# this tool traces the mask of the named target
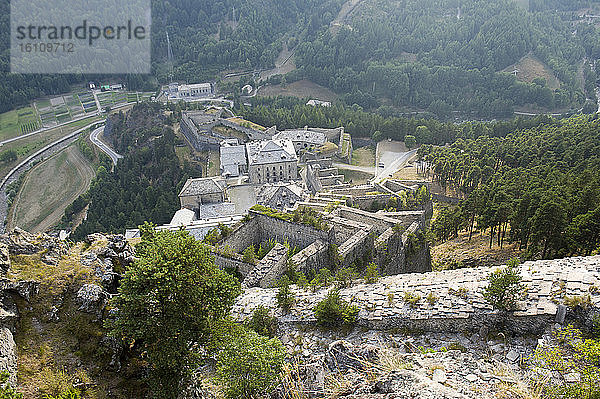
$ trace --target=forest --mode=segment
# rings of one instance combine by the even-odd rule
[[[87,192],[74,202],[65,218],[82,209],[89,204],[87,219],[78,226],[72,237],[78,240],[93,232],[122,232],[127,228],[135,228],[147,220],[151,220],[158,225],[168,223],[180,204],[177,195],[187,179],[198,173],[188,164],[181,166],[175,152],[175,146],[179,141],[171,126],[172,120],[165,117],[160,106],[156,104],[143,103],[135,106],[127,115],[122,113],[111,116],[109,137],[115,149],[125,156],[119,162],[112,173],[101,167]]]
[[[253,98],[251,107],[241,106],[235,111],[245,118],[263,126],[276,126],[282,130],[304,126],[334,128],[341,126],[354,137],[371,138],[377,141],[388,138],[403,141],[406,135],[414,135],[418,144],[432,144],[441,145],[454,142],[457,138],[474,138],[485,135],[497,137],[503,137],[513,130],[533,127],[551,121],[550,117],[543,115],[531,118],[518,117],[511,120],[487,122],[470,121],[461,123],[445,122],[430,117],[398,116],[394,109],[388,106],[381,106],[373,112],[365,109],[358,105],[348,106],[338,102],[329,107],[314,107],[305,105],[306,100],[289,97],[271,97],[269,98]]]
[[[586,97],[576,75],[584,57],[594,60],[600,58],[600,34],[593,25],[582,24],[572,25],[572,19],[577,18],[574,11],[591,2],[563,2],[559,10],[541,6],[541,2],[532,2],[531,11],[526,10],[513,1],[505,0],[496,1],[482,0],[463,1],[405,0],[397,3],[384,0],[368,0],[363,2],[347,25],[337,33],[325,31],[314,40],[299,44],[296,54],[296,63],[300,69],[294,72],[295,77],[306,77],[337,92],[350,104],[354,102],[364,107],[374,107],[385,101],[397,106],[429,111],[444,119],[452,116],[454,111],[475,117],[504,117],[512,115],[514,108],[530,105],[546,110],[563,109],[578,109],[584,104]],[[527,55],[535,56],[549,67],[562,83],[561,88],[551,88],[545,78],[535,79],[530,83],[518,81],[514,74],[501,72]],[[594,83],[596,76],[587,76]]]
[[[459,231],[466,230],[471,238],[473,231],[489,231],[489,245],[503,246],[505,240],[516,242],[530,257],[555,258],[578,254],[587,255],[600,248],[600,134],[600,119],[595,116],[580,116],[544,124],[528,129],[517,130],[504,137],[481,136],[475,139],[459,139],[449,147],[422,146],[419,151],[420,157],[429,164],[434,179],[444,187],[451,187],[460,191],[465,197],[458,206],[444,208],[432,225],[432,231],[438,240],[443,241],[457,236]]]

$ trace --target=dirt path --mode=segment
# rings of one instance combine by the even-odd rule
[[[76,146],[71,146],[49,159],[32,168],[27,174],[20,190],[15,199],[8,219],[7,228],[12,228],[17,225],[32,232],[40,232],[45,231],[60,221],[66,207],[87,190],[95,174],[94,170]]]
[[[338,15],[330,24],[330,32],[335,34],[341,27],[347,23],[347,19],[356,8],[363,0],[348,0],[342,7]]]

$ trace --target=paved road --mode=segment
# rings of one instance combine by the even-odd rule
[[[86,118],[91,118],[95,115],[84,115],[84,116],[76,118],[72,120],[48,127],[45,127],[29,133],[2,141],[0,141],[0,146],[7,144],[11,142],[26,138],[43,132],[61,127]]]
[[[114,165],[116,165],[119,158],[120,159],[124,157],[113,150],[106,144],[99,139],[99,135],[104,132],[104,125],[94,130],[90,135],[90,141],[98,147],[110,157]]]
[[[341,163],[333,163],[333,166],[337,168],[351,170],[370,174],[375,175],[376,169],[375,167],[360,166]]]
[[[397,171],[404,167],[408,160],[417,153],[417,149],[400,154],[397,159],[390,164],[382,170],[378,171],[377,175],[370,181],[376,182],[380,182],[385,179],[390,177]]]

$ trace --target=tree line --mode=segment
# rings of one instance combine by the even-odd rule
[[[422,146],[419,151],[420,156],[429,166],[434,179],[443,186],[458,189],[465,197],[458,206],[444,208],[432,226],[432,230],[439,240],[443,241],[456,236],[460,230],[468,230],[470,238],[474,231],[489,231],[489,245],[502,246],[505,240],[516,242],[532,257],[552,258],[578,254],[588,255],[600,248],[600,122],[596,116],[579,116],[513,132],[504,137],[481,136],[475,139],[459,139],[449,147]]]

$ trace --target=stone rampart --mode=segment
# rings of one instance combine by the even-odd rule
[[[325,267],[329,262],[328,244],[320,240],[317,240],[306,248],[294,255],[291,259],[297,270],[301,271],[307,275],[311,275],[318,271],[321,268]]]
[[[277,281],[285,272],[287,265],[287,248],[281,244],[277,243],[246,277],[242,283],[243,288],[256,287],[264,288],[273,287]]]
[[[215,259],[215,263],[219,268],[227,270],[234,270],[240,273],[244,278],[255,268],[254,264],[247,263],[242,261],[240,256],[235,256],[238,254],[234,254],[231,256],[225,256],[217,253],[213,253]]]
[[[526,262],[518,268],[522,281],[526,288],[522,300],[518,302],[518,310],[509,314],[496,310],[484,299],[482,291],[487,284],[487,277],[495,268],[476,268],[424,273],[404,274],[380,278],[376,284],[359,284],[340,291],[341,297],[359,308],[357,324],[367,329],[384,330],[398,328],[437,332],[443,331],[451,332],[477,331],[482,327],[525,334],[539,333],[551,323],[564,321],[564,296],[590,296],[592,306],[600,307],[600,256],[544,261]],[[275,298],[276,289],[248,289],[237,299],[232,311],[233,316],[238,319],[244,319],[250,316],[255,308],[261,305],[271,309],[281,323],[315,325],[314,308],[327,294],[327,288],[317,292],[309,292],[292,285],[297,304],[286,315],[277,306]]]

